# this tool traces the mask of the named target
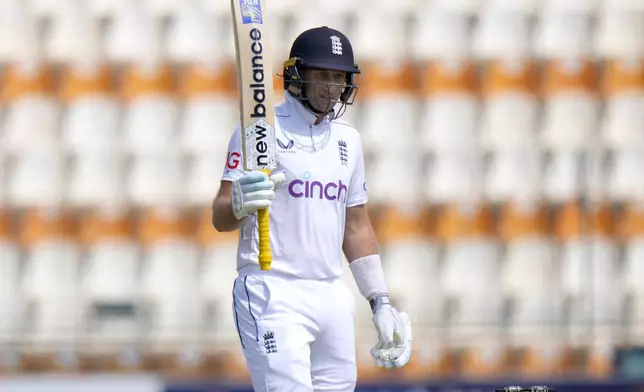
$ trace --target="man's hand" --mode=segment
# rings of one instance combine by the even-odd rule
[[[410,360],[412,345],[412,340],[411,323],[407,314],[403,312],[399,313],[394,307],[389,304],[383,304],[374,311],[373,321],[379,336],[379,341],[371,350],[371,355],[375,359],[377,366],[388,368],[398,368],[403,366]]]
[[[280,172],[273,174],[269,177],[265,173],[258,171],[252,171],[237,179],[233,182],[232,189],[232,206],[235,217],[240,220],[246,216],[253,214],[258,210],[269,207],[275,194],[274,190],[278,188],[285,180],[285,174]]]

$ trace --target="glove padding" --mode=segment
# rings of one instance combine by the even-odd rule
[[[245,174],[241,177],[233,181],[232,188],[232,206],[235,217],[240,220],[246,216],[256,213],[257,210],[269,207],[275,195],[274,191],[286,180],[285,174],[281,172],[277,172],[269,176],[260,171],[252,171]]]
[[[373,321],[379,336],[379,341],[370,351],[378,367],[391,368],[399,368],[404,366],[410,359],[412,347],[412,340],[411,323],[408,315],[404,312],[398,313],[396,309],[390,305],[386,304],[376,311],[373,317]]]

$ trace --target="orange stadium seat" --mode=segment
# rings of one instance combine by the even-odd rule
[[[49,148],[56,146],[60,106],[53,94],[52,70],[49,64],[42,63],[23,62],[5,67],[2,78],[2,88],[0,93],[5,109],[3,125],[2,150],[15,154],[29,150]]]
[[[103,327],[100,305],[124,304],[133,309],[140,295],[139,284],[139,248],[134,239],[134,230],[132,221],[125,208],[117,209],[104,208],[85,214],[80,226],[80,241],[87,255],[84,264],[85,272],[80,283],[87,306],[95,313],[95,317],[100,318],[94,320],[99,328]],[[118,339],[119,332],[118,328],[103,336]],[[107,327],[110,328],[109,322],[113,320],[107,319]]]
[[[489,201],[499,202],[519,198],[532,197],[540,192],[542,161],[542,155],[538,145],[536,130],[537,120],[537,98],[535,94],[536,67],[533,62],[524,59],[491,61],[485,65],[485,74],[482,84],[482,91],[484,98],[484,108],[481,133],[482,144],[484,148],[492,153],[491,161],[486,180],[486,195]]]
[[[474,65],[466,60],[454,59],[429,61],[419,72],[421,87],[422,112],[419,124],[420,139],[424,148],[435,152],[469,149],[476,147],[479,141],[477,120],[479,116],[477,71]]]
[[[59,105],[53,94],[52,69],[47,63],[21,63],[6,67],[2,78],[4,83],[1,90],[0,95],[5,106],[2,137],[0,142],[3,151],[9,159],[7,167],[6,194],[8,200],[13,206],[22,207],[45,205],[55,205],[60,202],[63,196],[63,183],[62,178],[64,167],[63,157],[58,150],[58,137]]]
[[[417,106],[413,80],[414,70],[410,62],[400,66],[380,63],[362,65],[363,74],[359,79],[359,96],[363,120],[358,128],[362,135],[363,146],[366,153],[374,156],[368,167],[368,178],[374,201],[389,202],[396,200],[416,200],[420,192],[418,185],[421,174],[421,156],[415,147]],[[396,178],[397,186],[392,187],[388,181],[374,181],[374,179]],[[401,162],[405,162],[406,170],[399,170]],[[399,116],[390,116],[396,112]],[[349,112],[355,108],[348,108]]]
[[[359,87],[357,98],[360,102],[361,120],[359,124],[365,150],[377,153],[386,153],[395,152],[408,154],[416,139],[417,123],[417,113],[415,70],[412,63],[408,61],[381,61],[376,60],[361,64],[362,74],[358,77]],[[390,114],[396,112],[396,117]],[[349,107],[348,111],[354,109]]]
[[[116,94],[113,76],[107,64],[99,65],[85,65],[69,66],[64,69],[59,88],[59,100],[66,105],[66,111],[62,117],[60,141],[67,150],[78,155],[92,154],[96,152],[113,151],[119,147],[119,127],[120,103]]]
[[[84,249],[84,273],[80,280],[83,302],[87,315],[88,324],[82,349],[83,367],[90,371],[116,371],[123,372],[140,370],[142,365],[134,355],[141,353],[129,352],[137,343],[143,333],[144,322],[139,302],[141,296],[139,285],[139,248],[134,239],[134,229],[132,220],[125,209],[111,208],[101,208],[82,215],[79,227],[79,245]]]
[[[596,139],[599,107],[598,84],[598,72],[595,64],[582,58],[571,58],[573,59],[554,60],[546,61],[542,84],[542,91],[544,102],[544,113],[542,133],[542,142],[549,148],[555,151],[573,151],[588,147]]]
[[[559,370],[565,354],[565,347],[560,342],[559,327],[564,319],[563,309],[564,302],[558,285],[558,272],[560,268],[557,257],[556,243],[550,236],[550,225],[547,208],[541,203],[524,203],[518,202],[505,204],[501,211],[499,223],[499,235],[506,245],[503,273],[503,286],[504,296],[507,302],[508,332],[508,349],[506,353],[506,370],[525,376],[548,376]]]
[[[204,316],[204,332],[199,343],[200,353],[203,359],[200,367],[203,371],[216,372],[219,376],[228,380],[245,381],[249,380],[249,376],[239,342],[239,337],[234,323],[232,290],[233,282],[237,275],[236,251],[239,232],[219,233],[212,226],[212,212],[210,208],[201,208],[196,210],[196,219],[197,224],[196,237],[201,251],[199,263],[199,275],[197,284],[201,293]]]
[[[25,347],[25,364],[26,368],[43,366],[53,369],[71,366],[75,368],[76,362],[67,363],[66,360],[76,360],[75,356],[68,357],[67,347],[73,347],[85,325],[79,284],[81,269],[80,250],[76,243],[76,230],[74,218],[61,210],[34,209],[27,212],[21,219],[19,232],[21,244],[26,250],[26,266],[22,283],[22,289],[28,305],[29,328],[25,334],[30,344]]]
[[[442,319],[439,286],[439,246],[434,238],[430,237],[430,230],[428,213],[423,211],[422,206],[405,208],[391,206],[384,211],[381,217],[377,237],[382,250],[383,265],[387,279],[391,297],[398,307],[405,310],[410,316],[412,323],[416,323],[430,327],[439,323]],[[416,337],[422,338],[422,333]]]
[[[644,330],[643,326],[644,314],[644,275],[643,264],[641,260],[644,254],[644,209],[641,202],[635,202],[626,204],[618,220],[618,230],[620,242],[624,247],[624,259],[623,257],[624,268],[621,275],[624,289],[628,300],[627,331],[627,336],[630,337],[630,341],[636,344],[644,342]]]
[[[506,246],[503,271],[503,289],[505,298],[509,301],[510,332],[512,343],[519,347],[537,340],[552,338],[554,326],[562,322],[563,313],[561,296],[558,292],[557,278],[558,266],[556,255],[556,245],[549,235],[548,210],[540,202],[514,202],[505,204],[501,211],[499,223],[499,236]]]
[[[620,321],[620,272],[618,260],[618,250],[613,227],[613,213],[609,205],[603,204],[585,208],[577,203],[571,202],[560,207],[556,214],[555,221],[555,235],[562,245],[561,253],[562,273],[562,279],[564,294],[574,301],[592,294],[593,310],[592,319],[597,327],[612,325]],[[571,317],[577,311],[582,311],[583,307],[572,309]],[[589,284],[593,290],[588,290]],[[588,257],[589,251],[592,257]],[[586,320],[585,316],[580,320]]]
[[[184,105],[179,127],[182,149],[190,157],[185,196],[189,205],[198,207],[209,205],[219,188],[219,178],[226,164],[226,154],[230,138],[239,123],[239,109],[235,70],[231,62],[220,66],[204,66],[196,64],[187,68],[183,73],[180,85],[180,91]]]
[[[127,197],[133,204],[147,207],[151,206],[172,204],[182,201],[183,164],[180,150],[176,148],[179,139],[176,129],[179,113],[179,106],[176,98],[173,94],[175,86],[170,67],[166,64],[149,67],[145,66],[132,66],[125,72],[122,94],[127,103],[123,128],[125,149],[132,158],[126,182]]]
[[[608,147],[618,149],[630,149],[644,147],[644,137],[641,133],[641,129],[644,129],[644,60],[640,59],[608,60],[604,66],[601,88],[606,104],[606,109],[601,125],[603,142]]]
[[[239,338],[234,326],[232,308],[233,301],[232,292],[233,283],[237,275],[237,244],[239,235],[238,231],[221,233],[212,228],[212,212],[210,208],[199,209],[197,236],[200,247],[203,251],[200,262],[200,274],[198,283],[205,302],[204,306],[209,310],[208,318],[209,343],[215,347],[230,350],[232,345],[235,349],[239,343]]]
[[[420,121],[422,149],[432,154],[423,192],[427,201],[437,203],[447,203],[480,196],[483,190],[482,155],[479,144],[477,119],[479,115],[478,94],[478,83],[474,64],[461,60],[441,60],[428,62],[421,72],[422,115]]]
[[[192,154],[224,154],[227,149],[230,137],[239,123],[239,108],[236,75],[236,71],[232,62],[219,65],[207,65],[195,64],[185,68],[182,74],[179,88],[182,100],[185,104],[180,126],[183,150]]]
[[[67,181],[66,198],[72,205],[83,208],[109,204],[118,199],[123,200],[122,180],[123,182],[122,161],[120,153],[121,137],[119,128],[120,114],[120,103],[115,95],[112,77],[107,65],[86,67],[80,66],[67,68],[64,73],[59,95],[62,102],[66,103],[67,108],[62,120],[60,141],[64,149],[69,153],[71,166]]]
[[[194,229],[191,221],[176,208],[156,208],[143,211],[138,227],[138,234],[144,254],[142,262],[142,293],[148,306],[152,324],[150,338],[162,348],[185,339],[193,339],[197,337],[203,325],[203,308],[198,284],[199,264],[199,251],[193,233]]]
[[[147,307],[145,313],[150,326],[148,344],[145,348],[144,363],[154,371],[175,376],[187,376],[200,374],[212,366],[211,358],[203,344],[207,331],[204,295],[200,286],[200,253],[193,219],[179,210],[171,208],[157,208],[144,211],[138,225],[138,235],[144,253],[141,279],[143,304]]]
[[[415,352],[412,356],[410,367],[406,367],[397,372],[402,377],[413,379],[444,376],[448,358],[441,338],[445,332],[443,328],[443,303],[440,287],[440,244],[436,241],[431,213],[427,208],[408,210],[402,208],[390,207],[383,210],[377,235],[382,250],[383,264],[392,300],[396,307],[408,313],[413,324],[418,326],[414,331]]]
[[[486,63],[484,67],[484,75],[482,79],[483,109],[483,118],[481,126],[481,134],[483,146],[494,151],[502,151],[512,149],[533,149],[537,141],[536,128],[538,116],[538,105],[536,93],[537,72],[536,66],[532,61],[525,59],[513,59],[509,60],[497,60]]]
[[[174,94],[176,86],[171,66],[164,64],[155,64],[153,65],[136,65],[128,67],[123,76],[122,89],[121,93],[125,101],[125,109],[123,125],[124,146],[127,152],[134,154],[153,154],[167,151],[173,148],[177,138],[176,129],[179,111],[178,102]]]
[[[0,212],[0,344],[5,345],[16,341],[21,336],[21,330],[24,326],[24,300],[20,281],[22,265],[20,257],[20,248],[16,238],[11,215],[6,209]],[[0,372],[4,371],[1,364],[0,366]]]
[[[501,364],[501,356],[491,354],[502,352],[498,339],[498,326],[501,320],[502,301],[501,290],[500,247],[495,237],[492,212],[488,206],[476,204],[454,204],[443,207],[437,218],[437,237],[444,245],[444,255],[442,260],[441,287],[446,309],[444,325],[449,330],[444,338],[455,349],[464,351],[464,357],[459,361],[461,373],[475,375],[495,371]]]
[[[576,336],[578,331],[584,331],[589,320],[593,325],[594,335],[592,342],[579,341],[573,338],[569,343],[572,349],[590,349],[591,361],[589,366],[597,371],[608,366],[610,358],[602,357],[602,352],[595,350],[597,343],[607,342],[616,343],[621,323],[625,316],[623,312],[624,294],[621,288],[622,274],[619,261],[619,250],[614,228],[614,214],[609,204],[600,204],[585,208],[577,203],[571,202],[560,207],[555,216],[554,234],[561,245],[560,253],[562,293],[567,304],[568,319],[566,328],[570,336]]]

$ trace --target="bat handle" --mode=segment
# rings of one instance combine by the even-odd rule
[[[264,270],[267,271],[271,269],[272,257],[270,242],[269,217],[268,208],[257,210],[259,239],[259,252],[258,259],[259,257],[260,270]],[[262,170],[265,174],[270,175],[270,170]]]

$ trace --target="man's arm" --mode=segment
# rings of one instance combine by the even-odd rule
[[[368,300],[372,310],[376,310],[383,304],[388,303],[388,291],[380,257],[378,253],[378,246],[376,236],[368,214],[366,205],[362,204],[347,208],[347,212],[345,224],[345,232],[343,242],[343,250],[350,264],[350,268],[360,292]]]
[[[220,184],[220,188],[213,202],[212,211],[212,219],[213,225],[218,232],[227,232],[237,230],[242,222],[236,218],[233,212],[232,203],[232,182],[230,181],[222,180]]]
[[[345,255],[350,262],[366,256],[378,254],[378,246],[376,236],[374,231],[368,214],[366,205],[365,204],[347,208],[346,217],[345,230],[343,242],[343,250]]]
[[[350,263],[350,268],[360,292],[369,302],[373,315],[372,319],[378,333],[378,342],[370,351],[378,366],[389,368],[404,366],[410,358],[412,346],[411,323],[407,314],[403,312],[399,313],[390,303],[385,277],[380,258],[377,252],[377,240],[364,204],[347,208],[343,250]]]

